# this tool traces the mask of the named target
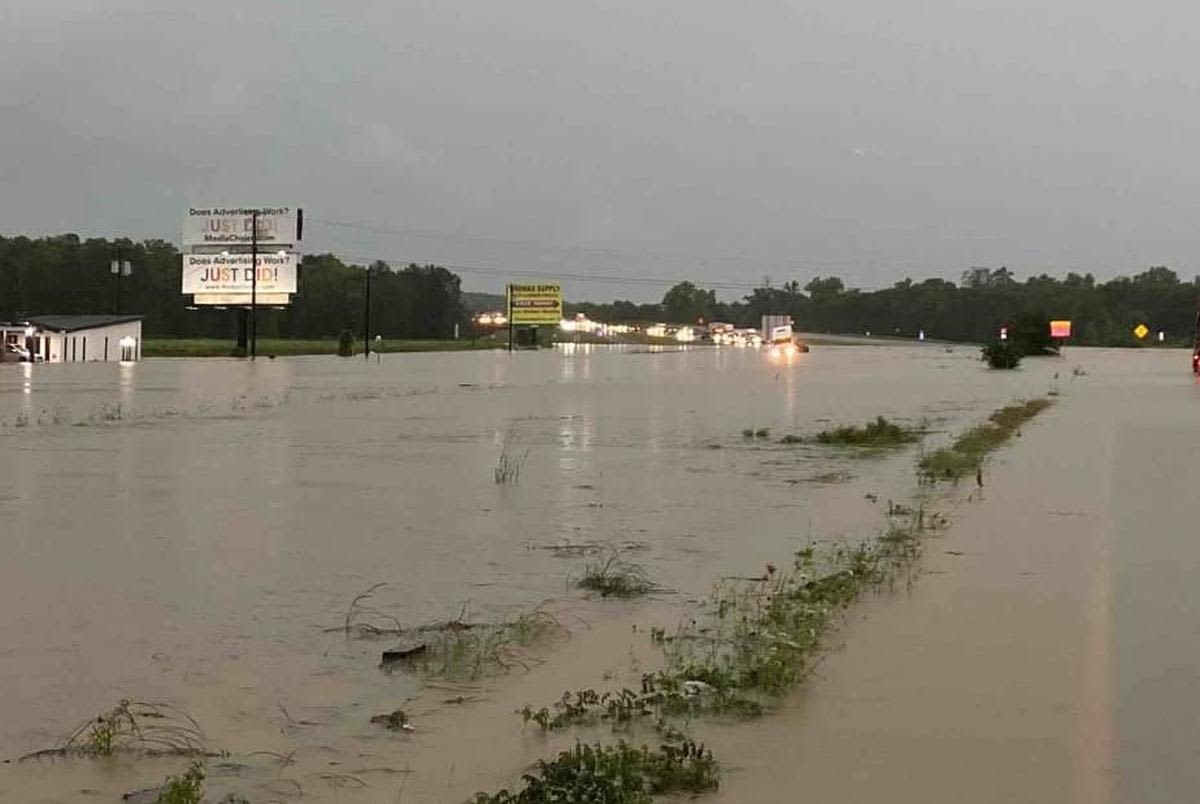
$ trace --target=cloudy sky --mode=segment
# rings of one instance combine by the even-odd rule
[[[460,266],[468,289],[498,289],[509,276],[561,275],[572,298],[657,298],[669,282],[683,277],[714,283],[729,297],[769,276],[776,282],[835,272],[857,286],[877,287],[907,276],[957,276],[967,265],[1009,266],[1019,274],[1091,270],[1102,277],[1167,262],[1189,278],[1200,269],[1200,9],[1192,2],[1073,0],[449,0],[234,2],[225,0],[0,0],[0,233],[155,236],[176,241],[187,205],[288,204],[306,208],[306,251],[333,251],[348,258],[428,261]]]

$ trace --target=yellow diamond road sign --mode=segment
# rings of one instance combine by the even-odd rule
[[[1145,324],[1139,324],[1133,329],[1133,334],[1139,339],[1144,339],[1149,332],[1149,330]]]

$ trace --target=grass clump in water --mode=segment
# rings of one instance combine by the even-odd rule
[[[645,570],[637,564],[622,559],[615,553],[605,561],[589,563],[585,568],[583,575],[578,582],[578,586],[583,589],[599,592],[602,597],[634,598],[651,593],[659,588],[651,579]]]
[[[746,428],[742,430],[742,437],[749,440],[756,439],[764,439],[770,437],[770,429],[765,427],[761,428]]]
[[[109,711],[86,721],[76,728],[56,747],[37,751],[23,756],[21,760],[49,757],[83,756],[88,757],[108,757],[125,753],[149,756],[202,756],[207,755],[202,731],[196,721],[184,712],[164,703],[124,699]]]
[[[203,799],[205,772],[203,765],[198,761],[192,763],[184,773],[179,776],[168,777],[158,794],[157,804],[201,804]]]
[[[523,612],[510,619],[492,623],[472,623],[463,615],[452,621],[422,626],[411,630],[412,637],[419,640],[418,649],[410,652],[412,658],[395,662],[384,661],[384,669],[410,669],[428,677],[454,681],[470,681],[509,672],[516,668],[529,669],[532,663],[524,650],[566,634],[566,629],[551,613],[539,608]]]
[[[506,437],[493,472],[494,480],[497,485],[518,483],[525,463],[530,453],[529,449],[519,452],[513,452],[510,438]]]
[[[955,481],[979,469],[986,456],[1019,433],[1020,427],[1051,406],[1053,401],[1046,398],[1035,398],[1000,408],[990,416],[988,422],[972,428],[963,433],[949,446],[927,454],[920,459],[918,466],[919,475],[928,481],[947,480]]]
[[[915,442],[920,436],[920,431],[893,422],[879,415],[875,420],[863,426],[845,426],[823,430],[815,435],[815,440],[818,444],[876,448],[896,447]]]
[[[718,789],[718,766],[711,752],[702,745],[690,742],[653,749],[622,742],[610,746],[581,744],[559,754],[554,760],[540,760],[535,769],[523,776],[524,787],[518,793],[502,790],[494,794],[479,793],[471,804],[549,804],[553,802],[595,802],[599,804],[650,804],[656,796],[686,793],[697,794]]]

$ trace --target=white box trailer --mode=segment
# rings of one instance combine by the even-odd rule
[[[762,316],[760,330],[765,343],[781,343],[793,340],[793,322],[791,317],[787,315],[773,314]]]

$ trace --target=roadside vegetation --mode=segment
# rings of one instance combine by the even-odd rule
[[[973,427],[957,437],[951,445],[926,454],[919,460],[918,469],[921,478],[929,482],[944,480],[956,481],[978,470],[988,454],[998,448],[1020,432],[1020,427],[1054,404],[1050,398],[1036,398],[1006,406],[995,411],[986,423]]]
[[[517,792],[502,790],[494,794],[479,793],[471,804],[550,804],[560,802],[594,802],[598,804],[649,804],[657,796],[680,794],[694,795],[717,789],[719,782],[719,770],[713,755],[702,745],[689,742],[662,746],[656,750],[622,741],[610,746],[581,744],[560,753],[555,759],[539,761],[535,768],[523,776],[523,787]]]
[[[144,340],[142,350],[142,357],[230,357],[238,354],[237,341],[211,338],[161,338]],[[499,348],[505,345],[500,339],[490,338],[443,340],[424,339],[396,340],[385,339],[372,345],[372,351],[386,353],[480,350]],[[334,356],[340,354],[338,338],[313,339],[258,338],[258,357],[281,356],[322,355]],[[362,337],[349,341],[350,355],[362,355]]]
[[[811,673],[824,649],[825,636],[839,623],[847,607],[868,591],[890,587],[905,576],[920,552],[920,538],[928,523],[922,509],[897,508],[889,519],[889,528],[881,536],[860,544],[812,545],[796,553],[791,567],[784,572],[769,564],[759,578],[726,582],[716,589],[698,616],[672,634],[657,629],[651,635],[666,651],[667,667],[643,676],[640,688],[600,693],[591,689],[568,692],[550,706],[536,709],[528,705],[519,712],[525,721],[548,731],[571,727],[649,719],[662,735],[679,734],[674,724],[700,714],[722,714],[749,717],[759,716]]]

